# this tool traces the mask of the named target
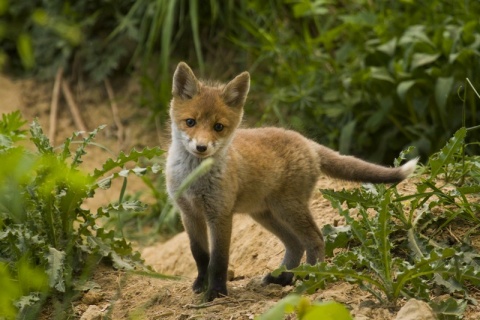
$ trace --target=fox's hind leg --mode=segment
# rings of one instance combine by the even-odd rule
[[[282,265],[286,266],[287,270],[298,266],[305,251],[305,247],[288,225],[274,216],[269,210],[258,213],[252,214],[253,219],[262,225],[266,229],[278,237],[284,245],[286,250]],[[275,277],[270,274],[266,275],[262,282],[267,283],[276,283],[284,286],[292,283],[293,275],[291,272],[283,272],[277,277]]]
[[[277,202],[273,202],[270,206],[274,216],[281,220],[284,224],[288,225],[293,232],[299,239],[306,250],[306,262],[311,265],[313,265],[324,260],[325,254],[324,242],[323,235],[313,219],[309,207],[308,202],[298,198],[288,199],[285,198]]]

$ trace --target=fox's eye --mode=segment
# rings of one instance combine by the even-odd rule
[[[189,118],[187,119],[186,120],[186,124],[188,127],[192,127],[195,126],[196,122],[194,119],[190,118]]]
[[[224,129],[224,125],[220,123],[215,123],[214,128],[215,131],[219,132],[223,130]]]

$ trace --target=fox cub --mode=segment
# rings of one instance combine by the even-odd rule
[[[212,169],[192,184],[175,202],[180,211],[183,223],[189,237],[191,250],[199,273],[193,284],[193,292],[205,292],[204,299],[208,301],[227,294],[227,274],[232,226],[233,213],[249,213],[253,219],[279,238],[285,246],[285,254],[282,263],[288,270],[298,266],[305,251],[307,263],[312,265],[324,260],[324,241],[320,230],[311,216],[309,202],[319,176],[323,173],[332,177],[352,181],[379,183],[392,183],[401,181],[414,171],[418,159],[411,160],[399,168],[389,168],[369,163],[350,156],[344,156],[293,131],[277,128],[239,129],[250,83],[249,72],[242,73],[226,84],[199,81],[187,64],[180,62],[177,67],[173,77],[172,99],[170,109],[172,142],[168,152],[166,171],[168,192],[172,198],[183,181],[205,158],[213,158],[214,162]],[[292,284],[293,274],[285,271],[277,278],[268,273],[263,283]]]

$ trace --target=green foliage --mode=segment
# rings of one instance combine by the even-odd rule
[[[82,208],[83,201],[92,197],[98,188],[108,188],[111,180],[119,177],[125,179],[131,173],[141,176],[150,171],[158,172],[158,166],[126,169],[125,165],[130,162],[138,162],[140,158],[150,158],[160,155],[163,151],[156,149],[146,149],[139,152],[134,150],[129,154],[122,153],[115,159],[110,159],[99,169],[88,175],[78,169],[83,156],[100,128],[92,132],[80,141],[76,150],[71,153],[70,148],[78,133],[73,134],[58,151],[51,146],[38,123],[34,121],[30,127],[31,140],[36,148],[35,152],[26,150],[20,144],[12,143],[24,141],[24,132],[20,128],[24,123],[17,113],[3,115],[0,127],[2,137],[0,151],[0,238],[0,253],[3,262],[15,274],[21,272],[16,262],[25,260],[30,265],[42,266],[48,280],[49,291],[53,293],[66,293],[65,300],[72,293],[80,275],[104,258],[112,262],[115,267],[130,270],[143,267],[140,257],[122,237],[116,237],[114,232],[96,224],[99,219],[108,217],[112,212],[144,210],[145,206],[137,201],[123,201],[98,209],[96,213]],[[22,306],[26,308],[40,301],[36,292],[21,300]],[[12,295],[11,299],[16,300],[18,296]]]
[[[297,277],[303,279],[296,289],[301,292],[313,292],[328,283],[341,280],[356,284],[368,291],[384,304],[396,303],[402,297],[412,297],[430,301],[434,292],[456,293],[457,297],[463,294],[464,300],[450,299],[432,305],[444,320],[450,315],[463,313],[467,301],[474,301],[469,292],[469,285],[480,286],[480,255],[470,244],[470,236],[480,225],[478,214],[480,206],[472,195],[480,190],[478,179],[478,167],[480,160],[477,156],[465,156],[464,152],[467,129],[461,127],[440,151],[431,156],[427,166],[421,169],[426,173],[419,178],[415,189],[407,194],[400,194],[395,185],[390,187],[367,184],[356,190],[322,190],[323,194],[345,219],[347,225],[339,227],[325,226],[326,255],[331,257],[331,261],[318,264],[314,266],[304,265],[292,270]],[[469,228],[467,232],[452,239],[446,238],[444,231],[459,225]],[[282,272],[286,269],[280,269],[275,272]],[[403,152],[400,158],[406,158]]]
[[[23,311],[22,316],[25,317],[31,315],[26,307],[40,300],[40,295],[48,290],[47,276],[42,268],[30,266],[25,258],[15,263],[16,274],[12,275],[9,270],[9,267],[6,263],[0,262],[0,282],[2,289],[0,292],[0,314],[7,319],[14,319],[18,314],[18,309]]]
[[[263,121],[276,122],[293,127],[328,145],[338,148],[342,153],[359,154],[366,158],[380,162],[391,158],[407,145],[413,144],[424,158],[440,148],[456,129],[462,125],[461,102],[454,94],[468,76],[474,84],[480,81],[478,77],[480,45],[478,17],[480,6],[476,0],[453,4],[444,0],[429,1],[402,1],[393,3],[382,1],[352,1],[347,6],[326,1],[288,1],[289,7],[278,1],[272,10],[269,2],[250,2],[248,9],[256,14],[244,16],[240,23],[249,35],[239,34],[235,42],[248,52],[252,65],[254,98],[259,93],[257,105],[265,102]],[[467,93],[467,118],[470,125],[477,125],[478,111],[470,89]]]
[[[142,103],[152,110],[164,123],[166,119],[165,115],[171,96],[171,85],[172,65],[186,59],[199,68],[198,74],[203,76],[205,72],[204,52],[208,50],[219,53],[216,47],[225,47],[225,39],[231,30],[235,29],[237,11],[243,11],[244,3],[231,0],[225,1],[211,0],[207,3],[191,0],[168,1],[160,0],[151,1],[147,0],[138,0],[120,21],[118,26],[112,34],[120,33],[128,29],[137,35],[138,44],[133,56],[134,61],[140,60],[142,78],[141,81],[143,90]]]
[[[409,144],[415,145],[418,153],[424,157],[439,149],[462,123],[462,116],[457,110],[461,102],[454,94],[468,76],[474,84],[479,82],[480,26],[476,18],[480,10],[478,1],[466,1],[454,5],[445,0],[386,3],[382,1],[354,1],[347,6],[326,1],[252,1],[237,3],[233,1],[211,1],[201,6],[194,0],[171,1],[123,0],[67,3],[57,1],[36,5],[27,1],[5,2],[3,13],[6,19],[4,52],[17,51],[24,65],[50,77],[60,66],[84,73],[99,81],[116,70],[124,70],[127,65],[140,67],[143,92],[142,104],[147,105],[163,120],[170,96],[171,64],[183,59],[196,61],[201,76],[205,74],[205,61],[214,60],[226,51],[243,51],[233,63],[250,66],[250,71],[254,74],[251,99],[257,106],[252,113],[262,115],[262,122],[277,122],[307,133],[321,142],[337,148],[343,153],[359,154],[372,160],[385,161]],[[472,126],[477,125],[478,118],[474,91],[464,89],[468,99],[467,118]],[[232,73],[230,61],[219,66],[224,72],[208,72],[209,78]]]
[[[95,81],[100,81],[118,71],[127,72],[139,66],[143,91],[142,103],[148,105],[155,114],[162,114],[166,109],[170,99],[172,52],[181,52],[173,63],[177,63],[180,59],[196,60],[203,76],[205,69],[204,52],[209,44],[202,35],[215,39],[216,44],[222,42],[222,38],[235,24],[233,18],[237,9],[242,8],[244,4],[233,1],[209,1],[207,5],[201,5],[195,0],[135,0],[67,1],[59,0],[44,2],[34,2],[26,0],[10,1],[0,1],[0,15],[6,19],[0,26],[0,39],[4,40],[0,46],[0,69],[4,64],[15,70],[21,67],[43,78],[51,78],[61,66],[69,74],[84,75]],[[188,53],[190,47],[194,49],[193,56]]]
[[[478,110],[473,91],[462,85],[467,77],[474,83],[480,82],[480,42],[478,16],[480,9],[478,1],[469,0],[454,4],[446,0],[422,1],[352,1],[346,4],[323,0],[307,1],[274,0],[270,1],[209,1],[201,5],[195,0],[170,1],[158,0],[85,1],[67,2],[59,0],[37,3],[25,0],[0,2],[0,15],[6,19],[0,27],[0,64],[9,58],[11,67],[21,64],[40,75],[51,77],[60,66],[72,75],[86,74],[90,79],[101,80],[115,71],[123,72],[139,68],[142,88],[141,104],[148,106],[163,124],[170,99],[172,64],[187,59],[203,76],[224,79],[246,67],[252,72],[252,90],[247,112],[261,118],[260,122],[275,122],[302,131],[311,137],[344,153],[355,154],[380,162],[386,162],[411,143],[423,158],[440,148],[466,118],[471,126],[478,126]],[[467,101],[465,118],[458,110],[462,102],[455,94],[463,89],[463,99]],[[231,54],[235,59],[217,59]],[[472,133],[470,139],[475,139],[478,133]]]
[[[281,300],[273,307],[255,319],[262,320],[269,320],[284,319],[286,314],[296,313],[297,319],[302,320],[312,320],[316,319],[331,320],[348,320],[353,319],[347,309],[342,305],[338,303],[330,301],[331,302],[316,302],[312,303],[305,297],[294,294],[291,294]]]
[[[21,140],[25,138],[26,131],[21,129],[26,122],[22,119],[19,110],[9,115],[5,114],[2,114],[2,119],[0,123],[0,152],[13,147],[14,143]]]
[[[85,73],[91,78],[98,81],[109,75],[121,65],[132,49],[130,48],[134,42],[130,35],[126,33],[108,37],[117,25],[119,17],[125,14],[135,1],[131,0],[113,1],[104,0],[100,1],[65,1],[59,0],[44,2],[35,2],[24,0],[2,2],[4,9],[2,13],[4,20],[0,28],[4,27],[4,33],[0,32],[0,37],[3,41],[0,47],[0,60],[9,65],[12,70],[20,65],[25,69],[29,70],[42,77],[52,77],[60,66],[70,72]]]

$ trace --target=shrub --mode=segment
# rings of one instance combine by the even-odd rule
[[[418,177],[415,190],[407,194],[400,194],[395,185],[390,187],[368,184],[357,190],[321,190],[324,195],[345,219],[347,225],[340,227],[326,225],[323,230],[326,240],[326,252],[332,259],[314,266],[303,265],[292,271],[302,280],[297,288],[301,292],[313,292],[327,283],[341,280],[357,284],[377,298],[382,304],[395,305],[401,297],[422,299],[431,303],[438,313],[462,315],[468,301],[472,301],[469,294],[471,286],[480,286],[480,273],[479,254],[470,243],[470,236],[480,225],[480,219],[477,214],[480,208],[477,199],[471,196],[480,190],[478,183],[479,160],[477,156],[465,157],[464,152],[467,129],[462,127],[440,151],[431,156],[427,166],[423,168],[424,176]],[[464,299],[449,299],[434,303],[432,297],[440,292],[453,294]],[[460,226],[467,228],[453,239],[445,237],[447,229]]]
[[[264,120],[293,127],[326,144],[339,148],[341,152],[355,154],[380,162],[387,162],[408,145],[414,145],[418,153],[424,158],[440,148],[462,123],[460,108],[463,102],[455,96],[467,77],[478,84],[480,43],[478,16],[480,5],[475,0],[454,4],[445,0],[388,2],[382,1],[357,1],[332,4],[327,1],[291,1],[287,7],[277,2],[279,9],[272,14],[269,4],[250,3],[251,14],[240,21],[249,35],[238,35],[238,42],[249,53],[255,82],[252,89],[265,101]],[[474,92],[468,91],[467,125],[476,125],[478,120],[477,100],[473,99]],[[476,132],[470,138],[477,139]]]
[[[148,171],[158,172],[159,166],[143,168],[135,167],[130,169],[124,168],[128,163],[137,161],[142,157],[151,158],[162,153],[160,149],[145,149],[140,152],[134,150],[129,154],[121,154],[115,159],[108,159],[101,167],[90,174],[83,173],[79,168],[83,156],[100,128],[95,130],[79,141],[79,145],[74,152],[69,151],[80,133],[76,133],[65,141],[58,151],[51,146],[38,123],[34,121],[30,127],[31,140],[37,151],[30,151],[24,147],[26,132],[21,129],[24,123],[19,112],[2,115],[0,123],[0,210],[0,253],[3,263],[8,266],[11,274],[21,276],[19,261],[25,261],[27,266],[32,265],[41,266],[47,276],[49,293],[65,293],[63,299],[68,300],[72,296],[75,286],[85,280],[85,273],[104,258],[112,262],[115,267],[130,270],[137,268],[144,268],[140,257],[123,238],[116,237],[112,230],[108,230],[96,223],[99,218],[108,217],[111,212],[144,210],[144,205],[137,201],[121,201],[100,208],[94,213],[82,207],[83,202],[88,198],[92,197],[98,188],[109,188],[112,179],[125,178],[131,173],[141,176]],[[35,312],[30,306],[42,301],[34,291],[29,298],[22,298],[21,313]],[[38,285],[31,289],[41,289]]]

